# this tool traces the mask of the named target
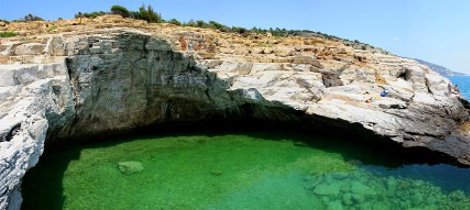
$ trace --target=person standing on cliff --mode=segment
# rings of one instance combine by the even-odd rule
[[[454,94],[458,96],[462,95],[461,94],[460,91],[458,87],[458,85],[455,85],[454,89],[452,90],[454,90]]]
[[[456,96],[461,96],[460,89],[459,91],[458,85],[452,86],[449,82],[448,86],[449,96],[455,95]]]

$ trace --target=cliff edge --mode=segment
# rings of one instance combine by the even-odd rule
[[[108,15],[92,19],[80,19],[49,22],[15,23],[0,25],[0,30],[18,31],[21,37],[1,38],[0,52],[0,209],[19,209],[21,204],[20,182],[27,170],[35,165],[41,156],[46,138],[50,141],[123,131],[154,124],[169,122],[193,122],[203,120],[257,119],[270,121],[301,122],[309,126],[329,126],[349,132],[349,126],[371,132],[407,147],[422,147],[451,157],[463,164],[470,165],[470,122],[468,102],[449,91],[450,81],[413,60],[383,54],[372,49],[358,50],[334,40],[327,40],[317,37],[273,37],[269,35],[223,33],[212,30],[176,26],[169,24],[150,24],[117,16]],[[51,26],[57,27],[53,32],[47,32]]]

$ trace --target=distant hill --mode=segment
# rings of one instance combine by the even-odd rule
[[[414,61],[415,60],[421,64],[427,66],[434,71],[435,71],[441,75],[444,76],[465,76],[466,74],[453,71],[442,66],[437,65],[423,60],[417,59],[415,57]]]

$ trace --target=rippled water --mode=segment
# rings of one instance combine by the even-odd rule
[[[467,99],[470,99],[470,76],[456,76],[454,77],[449,77],[449,78],[452,82],[453,83],[458,85],[462,95],[464,97]]]
[[[38,166],[29,172],[23,181],[24,209],[166,209],[237,210],[244,209],[277,210],[320,209],[336,210],[423,209],[430,210],[457,209],[461,210],[470,209],[470,170],[444,164],[434,165],[420,164],[419,154],[396,152],[393,148],[336,139],[321,137],[290,131],[249,131],[228,133],[169,135],[124,138],[111,142],[98,143],[51,150],[42,158]],[[144,168],[121,172],[119,163],[131,161]]]

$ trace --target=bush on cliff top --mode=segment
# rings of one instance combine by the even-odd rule
[[[182,25],[181,22],[174,18],[168,21],[168,23],[169,23],[180,26]]]
[[[150,5],[147,6],[147,7],[143,4],[139,9],[139,11],[131,12],[131,17],[132,17],[136,19],[145,20],[149,23],[158,23],[163,22],[163,20],[161,16],[161,14],[157,13],[154,11],[152,6]]]
[[[113,5],[111,8],[112,15],[113,14],[117,14],[122,16],[123,17],[130,17],[131,14],[128,9],[122,6],[118,5]]]
[[[12,22],[24,22],[39,21],[44,21],[44,19],[38,16],[32,15],[33,14],[28,14],[23,17],[23,18],[15,20],[12,20]]]
[[[75,13],[75,18],[95,18],[99,16],[102,16],[107,14],[109,13],[102,11],[98,11],[100,12],[85,13],[87,12],[83,13],[79,12],[76,14]]]
[[[110,10],[112,12],[106,12],[102,11],[89,13],[85,13],[79,12],[75,14],[75,18],[94,18],[108,14],[115,14],[120,15],[125,18],[131,18],[135,19],[144,20],[148,22],[149,23],[159,23],[164,22],[164,21],[159,13],[156,13],[151,5],[146,6],[144,5],[141,6],[138,11],[130,11],[126,8],[122,6],[118,5],[113,5]]]
[[[40,17],[30,14],[27,15],[22,18],[22,19],[24,22],[37,21],[44,21],[44,19]]]

